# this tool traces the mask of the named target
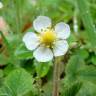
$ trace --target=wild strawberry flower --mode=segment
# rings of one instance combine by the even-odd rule
[[[49,61],[53,59],[53,57],[65,55],[68,50],[68,46],[69,48],[67,41],[65,40],[69,37],[70,33],[70,29],[69,25],[63,22],[61,22],[55,25],[55,26],[53,29],[52,26],[51,19],[49,17],[43,16],[38,16],[33,22],[33,26],[37,33],[32,32],[28,32],[24,35],[23,39],[23,43],[24,42],[27,49],[31,51],[33,51],[33,55],[36,59],[37,61],[41,62],[45,62]]]

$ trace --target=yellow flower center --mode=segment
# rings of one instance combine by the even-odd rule
[[[56,35],[54,31],[55,30],[49,29],[47,30],[46,30],[41,34],[40,39],[41,43],[45,44],[47,47],[51,47],[51,46],[56,39]]]

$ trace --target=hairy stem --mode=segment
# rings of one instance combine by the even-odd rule
[[[52,96],[59,96],[59,85],[60,73],[59,75],[60,71],[59,68],[60,70],[60,63],[59,65],[60,61],[60,58],[55,58],[54,62],[54,66],[53,79],[53,92]]]

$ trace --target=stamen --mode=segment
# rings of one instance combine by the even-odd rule
[[[56,35],[53,29],[47,29],[43,31],[40,37],[40,42],[42,43],[47,47],[53,46],[52,45],[53,43],[56,39]]]

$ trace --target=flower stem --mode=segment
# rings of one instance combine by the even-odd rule
[[[60,71],[59,68],[60,70],[60,63],[59,65],[60,61],[60,58],[55,58],[54,62],[54,66],[53,79],[53,91],[52,96],[59,96],[59,85],[60,73],[59,75]]]
[[[40,77],[37,77],[37,83],[38,95],[41,96],[41,81]]]

